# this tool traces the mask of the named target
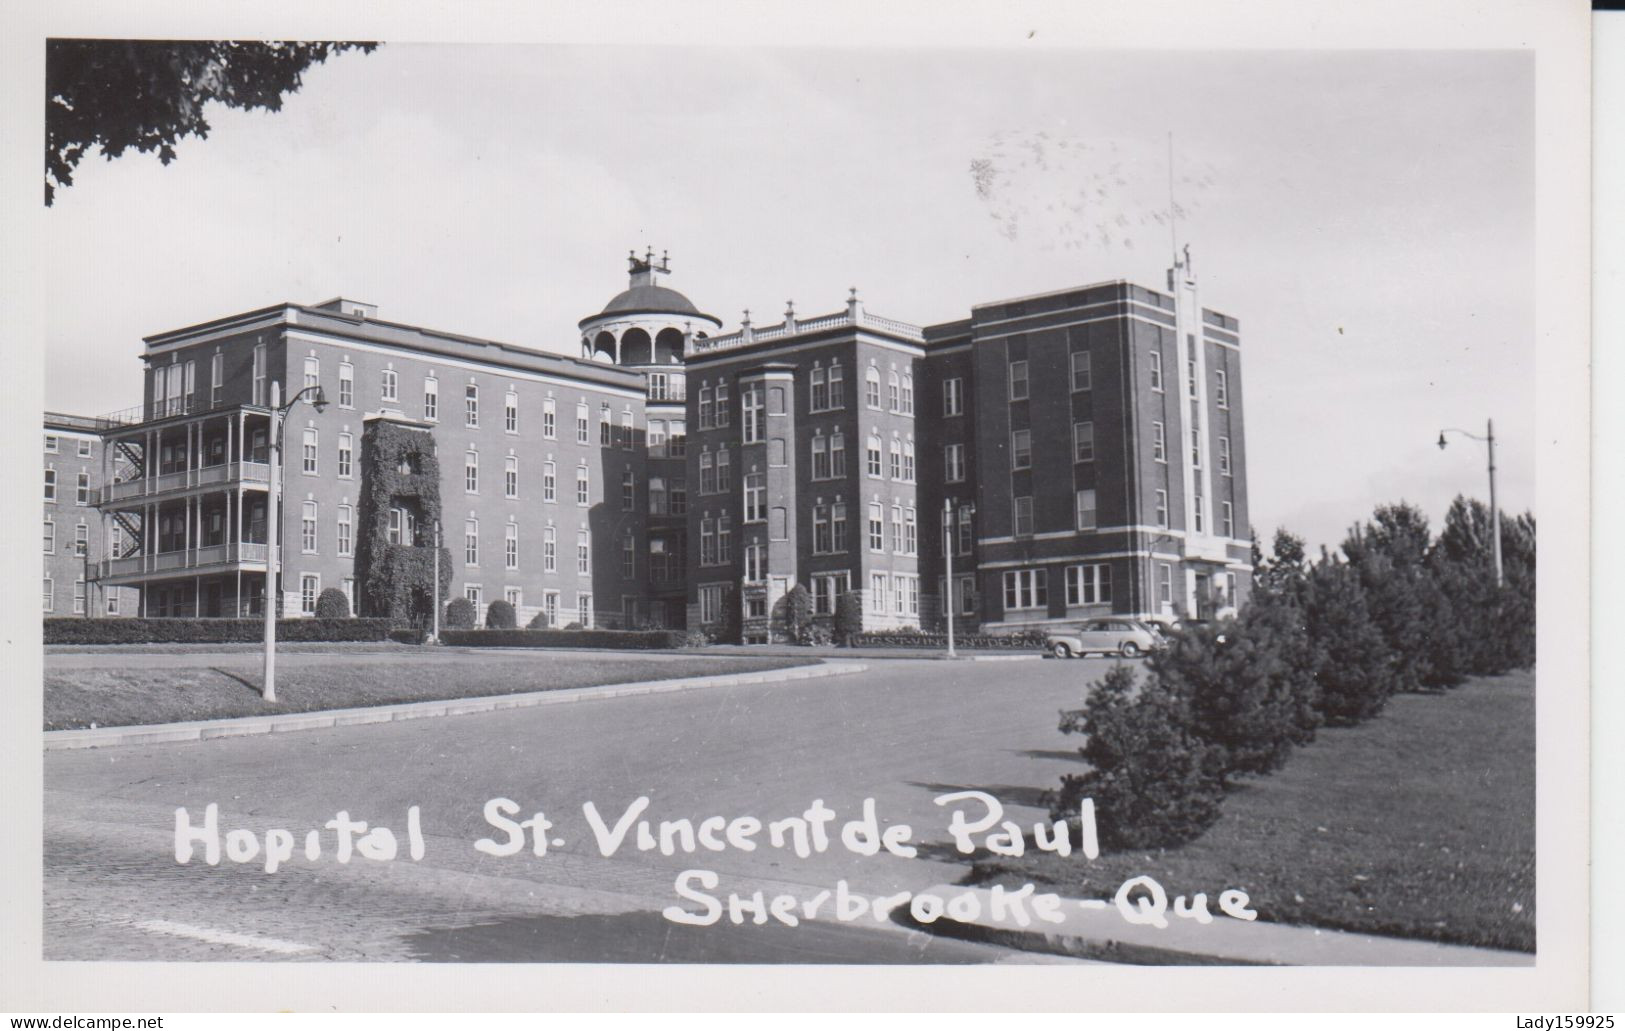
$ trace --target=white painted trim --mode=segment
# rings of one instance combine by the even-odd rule
[[[759,349],[755,344],[698,351],[688,357],[692,360],[709,362],[715,356],[720,360],[726,360],[723,356],[739,356],[747,359],[760,360],[767,356],[793,353],[812,348],[821,348],[841,343],[856,342],[860,337],[867,342],[914,357],[923,357],[928,353],[925,346],[900,342],[889,337],[879,336],[860,329],[847,328],[852,332],[835,338],[777,347],[778,340],[766,341]]]

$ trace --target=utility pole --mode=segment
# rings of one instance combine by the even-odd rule
[[[267,559],[264,596],[264,649],[262,698],[269,702],[275,702],[275,646],[279,551],[278,544],[278,522],[280,503],[280,447],[283,415],[280,405],[280,382],[273,379],[270,385],[271,431],[270,435],[267,520]]]
[[[1487,444],[1488,459],[1489,501],[1491,514],[1492,551],[1496,588],[1504,587],[1504,581],[1499,511],[1496,484],[1495,439],[1493,429],[1493,419],[1487,419],[1485,436],[1481,437],[1463,430],[1452,428],[1442,429],[1436,444],[1442,451],[1447,445],[1446,434],[1452,432]]]
[[[439,554],[441,547],[441,525],[438,520],[433,523],[433,593],[431,598],[432,620],[432,631],[429,643],[438,644],[440,615],[439,602],[440,569]]]
[[[952,562],[954,548],[953,533],[954,505],[953,499],[945,497],[943,513],[943,531],[942,536],[945,564],[945,582],[942,602],[946,612],[947,644],[947,656],[951,659],[957,658],[954,635],[954,613],[953,592],[954,586]]]

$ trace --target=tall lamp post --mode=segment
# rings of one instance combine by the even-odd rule
[[[1492,523],[1492,546],[1496,588],[1503,587],[1503,571],[1499,513],[1496,489],[1495,441],[1493,430],[1493,420],[1487,420],[1486,435],[1482,437],[1464,430],[1448,428],[1441,431],[1436,445],[1442,450],[1447,446],[1446,433],[1455,433],[1487,444],[1489,489],[1489,501]]]
[[[281,388],[279,381],[272,381],[270,388],[270,402],[272,425],[268,487],[267,526],[267,563],[264,612],[265,634],[262,699],[275,702],[275,641],[279,588],[280,547],[279,542],[279,515],[281,488],[281,455],[286,414],[310,394],[315,393],[310,402],[320,415],[328,405],[320,385],[302,389],[285,404],[280,403]]]
[[[945,563],[943,606],[946,613],[947,657],[951,659],[957,658],[955,639],[954,619],[955,611],[954,596],[953,557],[956,546],[956,532],[955,521],[957,512],[974,513],[975,505],[964,506],[962,510],[956,508],[954,499],[945,497],[943,509],[943,548]]]

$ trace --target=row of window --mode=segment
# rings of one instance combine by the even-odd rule
[[[43,472],[43,501],[55,504],[58,500],[58,473],[54,468],[45,468]],[[86,470],[76,473],[75,504],[82,507],[90,505],[90,475]]]
[[[1075,351],[1070,354],[1070,386],[1073,393],[1092,390],[1092,363],[1089,351]],[[1030,396],[1030,367],[1026,360],[1009,362],[1009,401],[1027,400]],[[944,401],[944,415],[960,415],[962,390],[958,380],[949,380],[945,382]],[[1164,391],[1162,354],[1159,348],[1149,351],[1149,383],[1153,391],[1160,392]],[[1228,378],[1226,370],[1215,370],[1214,399],[1217,408],[1228,408]],[[1196,361],[1193,356],[1187,360],[1188,391],[1191,398],[1197,395]]]
[[[50,454],[60,454],[60,439],[58,435],[47,433],[44,437],[44,452]],[[77,456],[83,458],[93,457],[93,440],[80,438],[76,442]]]
[[[84,523],[78,523],[74,529],[74,546],[70,554],[77,555],[85,555],[88,548],[89,538],[89,526]],[[49,555],[56,553],[56,527],[53,519],[46,517],[43,521],[43,553]]]
[[[1007,612],[1049,608],[1049,570],[1045,568],[1007,570],[1003,575],[1004,608]],[[1095,563],[1064,567],[1064,585],[1066,604],[1072,606],[1109,603],[1111,599],[1111,571],[1108,563]]]
[[[76,578],[73,585],[72,611],[73,615],[82,615],[86,612],[87,598],[87,583],[82,576]],[[48,614],[55,611],[55,583],[52,577],[44,576],[42,587],[43,612]],[[117,588],[105,590],[105,613],[110,616],[120,615],[121,592]]]
[[[871,365],[866,372],[864,394],[866,406],[873,410],[886,410],[897,414],[911,416],[915,413],[913,373],[890,370],[883,385],[879,369]],[[833,362],[828,368],[814,367],[810,372],[809,411],[815,413],[845,409],[845,386],[843,366]],[[698,390],[698,429],[726,428],[730,425],[729,386],[724,382],[715,386],[705,385]],[[741,389],[741,413],[745,423],[747,441],[760,438],[752,435],[753,419],[759,419],[762,410],[759,388],[753,385]],[[769,414],[784,414],[782,394]],[[962,391],[955,395],[962,398]]]

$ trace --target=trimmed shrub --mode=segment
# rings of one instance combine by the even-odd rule
[[[498,600],[491,603],[487,610],[485,625],[490,629],[513,629],[517,627],[517,616],[512,605],[505,600]]]
[[[342,590],[335,588],[327,588],[321,592],[316,601],[315,614],[318,619],[342,619],[351,617],[348,600]]]
[[[590,648],[640,650],[683,648],[687,643],[687,631],[675,630],[640,631],[597,629],[575,631],[536,629],[517,630],[469,629],[443,632],[440,639],[447,645],[481,647]]]
[[[447,629],[470,629],[475,626],[477,619],[477,611],[473,603],[465,597],[460,597],[452,600],[446,607],[443,623]]]
[[[412,645],[423,645],[426,641],[428,632],[427,628],[418,627],[392,628],[388,634],[388,639],[393,642]]]
[[[813,602],[810,594],[802,584],[796,583],[788,591],[784,600],[786,629],[792,641],[798,644],[808,644],[807,635],[813,619]]]
[[[264,641],[264,623],[262,619],[195,619],[53,617],[44,619],[44,644],[232,643],[258,643]],[[388,639],[391,624],[388,619],[349,618],[339,619],[278,619],[277,640],[288,642],[318,642],[383,641]]]
[[[863,619],[863,606],[862,595],[855,591],[847,591],[838,596],[834,615],[833,626],[835,641],[842,646],[851,646],[853,636],[862,633]]]
[[[802,636],[801,644],[812,646],[827,646],[833,642],[833,633],[829,625],[823,622],[814,622],[807,627]]]
[[[849,635],[846,643],[852,647],[897,647],[946,648],[947,634],[935,634],[914,630],[861,632]],[[956,647],[1019,650],[1043,649],[1048,636],[1040,631],[1023,631],[1018,633],[1006,635],[976,634],[955,634]]]
[[[1065,733],[1087,733],[1088,741],[1079,752],[1092,767],[1087,773],[1066,775],[1052,801],[1052,818],[1075,821],[1081,799],[1093,798],[1096,808],[1099,839],[1104,849],[1121,850],[1177,846],[1201,836],[1218,818],[1224,790],[1219,770],[1224,763],[1216,748],[1190,731],[1190,713],[1184,698],[1162,686],[1154,675],[1136,690],[1134,670],[1120,663],[1092,686],[1084,710],[1062,713],[1060,728]]]
[[[545,609],[537,612],[527,624],[527,629],[547,629],[550,625],[549,617]],[[575,627],[579,627],[578,623]]]

